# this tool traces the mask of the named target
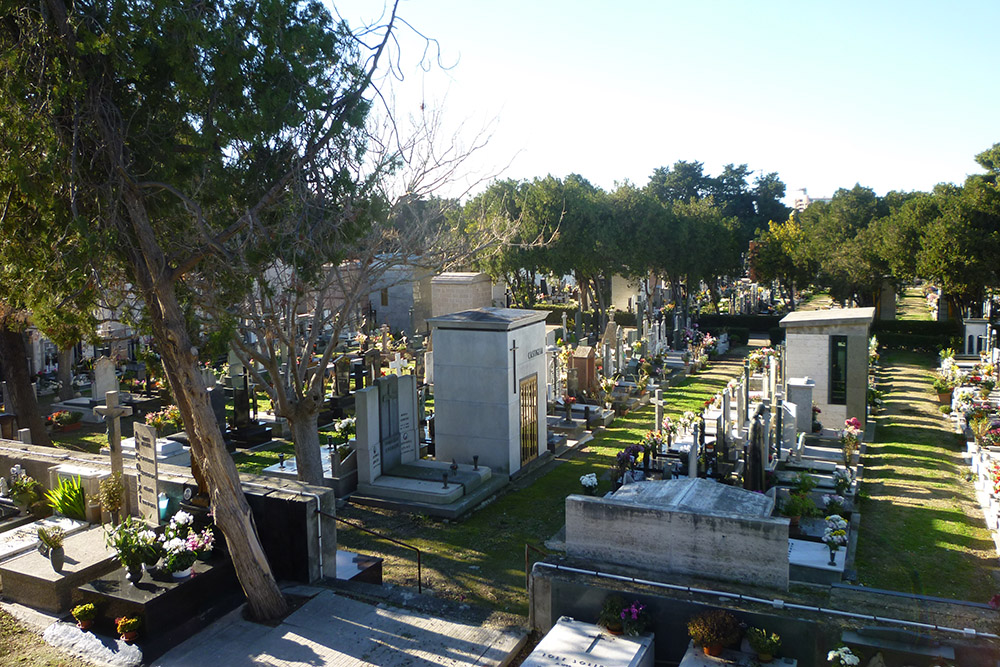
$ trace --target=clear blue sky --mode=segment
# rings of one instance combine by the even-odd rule
[[[520,178],[578,173],[607,190],[623,180],[644,185],[653,169],[680,160],[700,160],[713,175],[726,163],[746,163],[755,171],[778,172],[789,192],[806,186],[811,196],[826,196],[858,182],[883,194],[890,190],[926,190],[941,182],[962,182],[967,174],[980,171],[972,157],[1000,140],[1000,93],[997,52],[1000,2],[837,2],[710,1],[402,0],[399,15],[440,44],[443,60],[455,67],[423,74],[417,67],[423,45],[403,34],[401,60],[405,81],[394,84],[400,112],[415,111],[421,102],[444,106],[450,121],[477,127],[493,117],[499,124],[478,165],[484,169],[514,160],[502,176]],[[346,0],[335,3],[351,24],[378,16],[383,0]]]

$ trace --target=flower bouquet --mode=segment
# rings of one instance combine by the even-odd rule
[[[586,495],[594,495],[598,485],[597,477],[595,473],[588,473],[580,477],[580,482]]]
[[[822,540],[828,547],[830,551],[830,565],[835,565],[835,554],[841,546],[847,545],[847,521],[837,514],[826,517],[826,526]]]

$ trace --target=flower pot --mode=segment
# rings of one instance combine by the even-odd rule
[[[83,631],[87,631],[92,627],[94,622],[93,619],[85,621],[81,620],[77,622],[77,627]]]
[[[183,579],[191,576],[192,572],[192,567],[189,567],[183,570],[175,571],[171,572],[172,577],[175,579]]]
[[[71,432],[79,430],[82,426],[82,422],[77,422],[63,425],[57,427],[57,430],[61,432]]]
[[[129,565],[126,569],[126,578],[132,585],[136,585],[141,580],[143,571],[141,562],[133,565]]]
[[[938,397],[939,402],[943,404],[950,404],[952,401],[952,391],[950,391],[945,393],[939,392]]]
[[[63,568],[65,555],[63,546],[49,549],[49,558],[51,566],[55,572],[61,572]]]
[[[620,636],[624,634],[623,626],[619,623],[612,625],[604,626],[608,633],[616,636]]]
[[[723,644],[712,644],[702,646],[704,654],[715,657],[721,655],[723,648]]]
[[[758,653],[757,658],[758,662],[763,663],[771,663],[774,657],[771,653]]]
[[[121,634],[120,639],[128,643],[134,642],[138,635],[138,631],[129,631]]]

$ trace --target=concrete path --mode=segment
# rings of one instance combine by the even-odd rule
[[[338,595],[329,590],[313,588],[304,591],[315,596],[274,628],[242,620],[239,609],[211,625],[204,631],[160,657],[152,664],[167,667],[190,665],[214,665],[232,667],[243,665],[308,666],[328,665],[345,666],[373,665],[377,667],[438,665],[463,666],[504,666],[514,657],[526,638],[526,633],[500,630],[448,621],[383,605],[371,605]]]

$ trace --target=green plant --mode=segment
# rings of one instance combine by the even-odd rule
[[[37,530],[37,535],[39,539],[47,548],[51,549],[62,548],[64,541],[64,535],[63,530],[57,527],[51,528],[39,527]]]
[[[939,375],[937,375],[933,381],[932,386],[935,392],[939,394],[946,394],[952,391],[955,386],[955,382],[951,378]]]
[[[40,484],[21,469],[20,464],[11,468],[11,484],[10,493],[15,502],[22,505],[30,505],[38,499],[38,492],[41,487]]]
[[[753,650],[759,654],[774,655],[780,649],[781,643],[781,639],[779,635],[775,633],[770,633],[763,629],[755,627],[752,627],[747,630],[746,637],[748,642]]]
[[[795,484],[796,492],[800,494],[807,494],[813,490],[816,486],[816,482],[811,475],[804,471],[798,473]]]
[[[637,601],[634,601],[622,609],[620,615],[623,633],[629,636],[637,636],[643,633],[649,627],[651,620],[646,606]]]
[[[138,568],[144,560],[151,559],[154,553],[159,554],[159,542],[155,533],[151,530],[141,521],[134,517],[126,517],[122,523],[115,527],[106,529],[105,537],[107,546],[115,550],[120,563],[126,568]]]
[[[782,503],[781,510],[782,515],[790,517],[801,516],[808,517],[813,516],[816,512],[816,506],[812,499],[807,495],[803,493],[791,493],[788,498]]]
[[[141,625],[141,619],[137,617],[125,616],[116,618],[116,629],[119,634],[123,634],[130,632],[137,631]]]
[[[99,484],[99,498],[102,509],[110,513],[118,512],[121,508],[124,491],[124,487],[121,473],[115,472],[110,476],[101,480]]]
[[[612,630],[616,630],[621,629],[623,625],[621,615],[626,606],[624,598],[619,595],[610,595],[605,599],[598,619],[597,624]]]
[[[944,415],[947,415],[951,413],[951,406],[949,405],[939,405],[938,408],[939,412]]]
[[[728,646],[736,643],[740,636],[740,624],[733,615],[723,609],[715,609],[702,613],[692,618],[687,625],[689,636],[698,646],[710,646],[717,645]]]
[[[65,426],[79,422],[82,418],[82,413],[75,411],[58,411],[52,415],[52,418],[55,423],[61,426]]]
[[[90,603],[86,603],[74,607],[71,611],[72,616],[79,622],[84,622],[93,620],[96,615],[96,608],[94,604]]]
[[[54,512],[73,519],[86,520],[86,500],[84,491],[79,477],[73,478],[60,478],[57,487],[45,492],[45,497]]]

